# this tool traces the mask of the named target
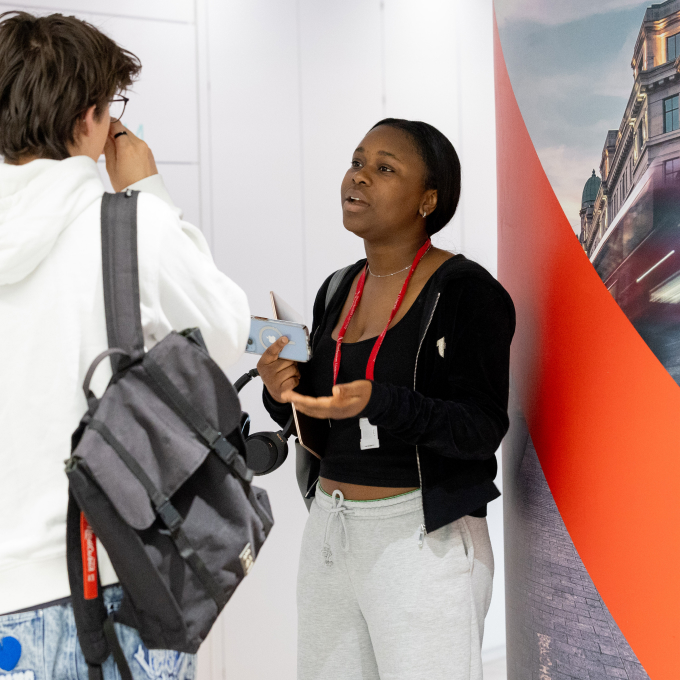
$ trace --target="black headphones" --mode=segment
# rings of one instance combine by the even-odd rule
[[[276,432],[258,432],[250,435],[250,416],[244,411],[241,417],[241,430],[246,442],[246,463],[256,476],[268,474],[279,468],[285,461],[288,455],[288,447],[287,440],[292,433],[294,419],[292,415],[284,428]],[[234,384],[237,393],[254,378],[259,376],[257,369],[252,369],[238,379]]]

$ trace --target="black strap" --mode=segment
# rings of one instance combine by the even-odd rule
[[[311,504],[319,477],[320,464],[319,459],[314,456],[296,440],[296,473],[299,487],[309,511],[311,508]],[[348,265],[348,266],[335,272],[330,279],[325,298],[325,304],[324,311],[327,310],[333,298],[340,287],[345,277],[355,265]]]
[[[115,355],[122,355],[128,357],[127,352],[119,348],[114,347],[106,350],[98,355],[93,361],[85,377],[83,384],[83,390],[90,409],[90,413],[94,413],[97,403],[97,399],[90,388],[90,384],[96,369],[105,358]]]
[[[114,373],[124,368],[144,355],[144,342],[141,320],[137,249],[137,200],[139,192],[129,190],[125,193],[111,194],[105,193],[102,198],[101,215],[101,230],[104,296],[108,340],[110,348],[121,348],[128,353],[129,358],[112,356],[111,362]]]
[[[236,447],[227,440],[221,433],[214,429],[190,403],[168,377],[159,365],[147,354],[144,359],[144,366],[148,374],[152,379],[154,387],[159,390],[178,415],[201,436],[217,455],[240,479],[246,495],[253,508],[265,527],[271,528],[271,519],[263,512],[250,484],[253,478],[253,472],[248,468],[246,463]],[[291,426],[290,420],[287,429]]]
[[[81,511],[73,494],[69,491],[66,534],[68,575],[71,593],[71,598],[80,646],[84,656],[88,664],[97,665],[102,664],[109,655],[109,648],[102,629],[103,623],[107,616],[100,581],[96,598],[85,601],[83,585],[83,568],[81,538]]]
[[[105,424],[100,421],[92,420],[89,427],[97,431],[121,459],[132,473],[144,487],[155,508],[157,514],[169,530],[172,538],[181,556],[189,565],[220,609],[226,604],[226,598],[221,588],[194,549],[182,528],[183,518],[171,502],[169,498],[158,489],[135,458],[131,455]]]
[[[88,680],[104,680],[103,671],[102,666],[88,665]]]
[[[220,610],[226,605],[228,598],[225,594],[204,563],[195,551],[186,533],[180,527],[172,533],[172,537],[179,552],[181,557],[187,562],[192,570],[202,583]]]
[[[355,265],[348,265],[348,266],[335,272],[332,276],[329,282],[326,293],[324,312],[327,310],[332,299],[335,295],[346,275]],[[312,344],[314,344],[315,337],[321,326],[320,323],[315,330],[312,339]]]
[[[325,308],[327,309],[333,297],[339,288],[345,276],[355,265],[350,265],[335,272],[331,278],[327,289],[325,301]]]
[[[144,361],[144,367],[162,393],[165,398],[173,407],[176,413],[191,427],[199,434],[206,443],[212,447],[217,440],[222,436],[220,432],[211,426],[207,421],[193,406],[167,376],[162,369],[148,354]]]
[[[114,615],[112,611],[104,621],[102,626],[104,633],[106,639],[122,680],[134,680],[128,662],[122,649],[115,630],[114,621]],[[88,680],[104,680],[103,670],[101,665],[94,665],[88,664]]]
[[[103,625],[103,629],[112,654],[119,671],[122,680],[134,680],[126,658],[118,640],[114,625],[114,616],[112,611],[108,616]]]
[[[241,479],[248,483],[252,482],[253,473],[248,469],[245,461],[236,448],[219,431],[212,427],[184,396],[156,362],[147,354],[144,360],[144,368],[153,381],[153,385],[173,408],[176,413],[194,430]]]
[[[91,420],[89,427],[98,432],[107,443],[118,455],[132,473],[144,487],[152,502],[157,511],[165,505],[169,501],[168,497],[158,490],[152,481],[141,466],[137,461],[118,440],[103,422],[96,420]],[[175,527],[169,526],[167,527],[172,530]]]
[[[236,447],[225,438],[221,437],[214,444],[212,448],[219,458],[245,483],[250,484],[254,475],[253,471],[248,468],[245,460]]]

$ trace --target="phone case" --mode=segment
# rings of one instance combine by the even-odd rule
[[[266,349],[283,335],[289,338],[289,342],[279,354],[280,358],[307,363],[311,356],[308,327],[301,324],[252,316],[251,325],[246,352],[260,355],[264,353]]]

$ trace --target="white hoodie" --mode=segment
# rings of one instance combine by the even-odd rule
[[[81,155],[62,161],[36,160],[22,166],[0,165],[0,614],[59,599],[70,595],[65,558],[65,527],[68,488],[63,463],[70,455],[70,437],[87,407],[81,385],[91,361],[107,347],[103,294],[100,227],[101,198],[104,190],[95,161]],[[150,348],[172,330],[199,326],[213,359],[224,369],[235,363],[245,349],[249,327],[249,308],[244,292],[216,268],[200,230],[180,220],[179,211],[151,193],[141,193],[138,204],[138,242],[141,309],[146,347]],[[95,375],[94,392],[101,395],[111,375],[109,362],[102,362]],[[115,582],[115,576],[102,550],[101,573],[103,584]]]

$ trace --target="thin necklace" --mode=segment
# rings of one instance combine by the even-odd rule
[[[369,265],[367,264],[368,273],[372,276],[376,278],[384,278],[388,277],[393,276],[406,270],[412,266],[410,264],[402,269],[392,273],[384,275],[377,275],[372,272]],[[427,254],[432,246],[430,245],[426,251],[423,255],[423,258]]]

